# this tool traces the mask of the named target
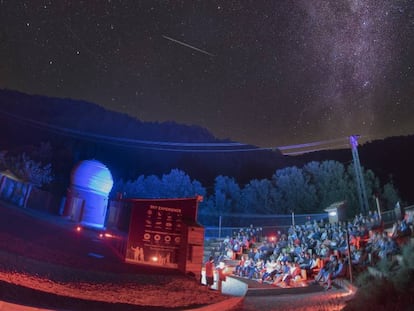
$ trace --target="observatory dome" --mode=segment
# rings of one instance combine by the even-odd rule
[[[104,194],[109,195],[113,185],[113,179],[111,173],[107,167],[102,163],[96,160],[85,160],[78,163],[73,169],[71,175],[71,184],[76,187]]]

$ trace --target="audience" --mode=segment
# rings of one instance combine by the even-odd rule
[[[301,225],[291,225],[285,233],[278,231],[276,238],[269,239],[262,236],[262,228],[254,228],[251,224],[248,228],[240,229],[235,232],[233,237],[227,237],[218,248],[220,255],[217,261],[230,260],[240,260],[234,271],[236,275],[280,286],[289,286],[292,281],[314,277],[316,282],[324,282],[326,290],[331,288],[332,280],[344,275],[350,261],[354,271],[362,271],[369,265],[374,264],[381,259],[388,258],[399,252],[398,238],[402,236],[411,236],[410,224],[407,217],[395,223],[391,237],[382,229],[381,220],[377,212],[370,211],[366,217],[361,214],[355,216],[353,220],[348,222],[328,223],[314,221]]]

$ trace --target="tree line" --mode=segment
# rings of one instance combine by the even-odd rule
[[[220,215],[231,214],[246,214],[279,215],[292,213],[299,214],[322,213],[330,204],[341,201],[346,201],[348,215],[351,217],[360,211],[353,162],[346,165],[334,160],[311,161],[301,167],[291,166],[275,170],[271,178],[252,179],[241,186],[233,176],[218,175],[211,186],[204,186],[200,181],[193,179],[185,172],[179,169],[172,169],[168,174],[158,175],[140,175],[134,180],[125,180],[121,178],[114,178],[114,185],[110,197],[115,198],[119,192],[127,198],[171,198],[203,196],[203,200],[199,206],[199,220],[203,225],[217,224],[217,219]],[[43,143],[38,146],[21,153],[17,152],[0,152],[0,169],[11,171],[15,176],[36,186],[48,189],[48,185],[59,175],[54,165],[50,164],[54,152],[50,143]],[[380,201],[382,209],[392,209],[399,199],[398,193],[391,179],[383,185],[372,170],[362,168],[369,205],[371,210],[376,209],[376,197]]]
[[[347,212],[350,217],[360,212],[354,169],[353,164],[345,165],[336,161],[329,160],[320,162],[314,161],[308,163],[301,168],[294,166],[276,170],[271,179],[254,179],[243,185],[239,185],[237,181],[232,177],[220,175],[216,177],[212,188],[205,188],[198,180],[193,180],[182,170],[174,169],[160,177],[153,175],[146,176],[142,175],[135,180],[126,181],[120,180],[115,181],[111,196],[115,196],[117,192],[128,198],[166,198],[189,197],[200,195],[204,198],[199,207],[199,220],[203,225],[215,224],[218,216],[225,214],[288,214],[293,212],[297,214],[321,213],[331,204],[340,201],[346,201]],[[383,210],[392,208],[399,199],[397,191],[391,180],[382,186],[372,170],[362,168],[368,200],[371,210],[376,209],[376,197],[380,199]]]

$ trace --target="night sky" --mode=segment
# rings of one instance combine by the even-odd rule
[[[339,138],[360,133],[367,140],[414,133],[414,0],[312,0],[236,1],[143,1],[133,0],[37,1],[0,0],[0,87],[35,94],[90,101],[109,109],[127,113],[144,121],[173,121],[205,127],[216,136],[263,147],[288,145]]]

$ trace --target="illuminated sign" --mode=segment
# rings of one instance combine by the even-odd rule
[[[184,199],[154,199],[148,200],[136,199],[126,200],[131,208],[131,213],[127,247],[125,258],[126,262],[162,265],[166,267],[176,268],[177,264],[178,250],[180,249],[182,241],[182,229],[184,220],[193,223],[196,221],[197,207],[197,198]]]

